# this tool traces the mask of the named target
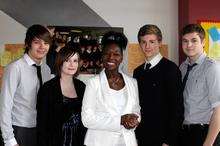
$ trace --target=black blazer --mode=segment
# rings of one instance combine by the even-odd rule
[[[64,122],[63,119],[63,114],[65,114],[63,111],[63,97],[60,84],[60,79],[59,77],[55,77],[44,84],[38,93],[37,110],[37,129],[38,145],[41,146],[62,146],[62,127]],[[85,84],[81,81],[75,78],[73,78],[73,80],[78,98],[82,99],[84,94],[85,88]]]
[[[134,70],[134,78],[136,78],[138,83],[139,94],[141,110],[141,115],[142,117],[141,122],[136,129],[136,134],[139,146],[161,146],[163,142],[171,146],[175,146],[177,139],[177,135],[183,120],[183,101],[182,88],[181,73],[178,67],[172,62],[165,58],[162,58],[158,64],[149,70],[144,70],[144,64],[141,65]]]

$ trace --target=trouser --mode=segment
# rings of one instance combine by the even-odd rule
[[[208,132],[208,125],[206,124],[192,124],[188,125],[182,125],[182,126],[179,137],[179,146],[202,146],[204,142]]]
[[[15,138],[17,142],[20,146],[37,146],[37,135],[36,128],[29,128],[23,127],[13,126]]]

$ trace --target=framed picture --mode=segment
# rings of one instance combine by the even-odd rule
[[[55,42],[58,45],[65,46],[63,45],[74,43],[78,43],[80,47],[80,58],[81,56],[80,62],[80,66],[79,73],[82,74],[98,74],[102,69],[102,65],[101,56],[102,52],[101,41],[104,34],[105,33],[109,31],[123,32],[123,28],[117,27],[91,27],[61,26],[48,26],[49,29],[53,30],[54,38]]]

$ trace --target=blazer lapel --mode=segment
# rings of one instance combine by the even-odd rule
[[[54,91],[56,91],[56,95],[54,97],[56,102],[60,103],[64,100],[63,99],[62,97],[63,97],[61,89],[60,80],[60,78],[59,77],[55,77],[55,83],[56,85],[54,87]]]

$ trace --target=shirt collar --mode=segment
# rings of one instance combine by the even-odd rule
[[[185,62],[186,65],[191,65],[195,63],[197,64],[201,64],[204,60],[206,58],[206,54],[204,51],[195,62],[190,63],[189,58],[188,56]]]
[[[31,65],[36,64],[36,62],[32,59],[31,58],[26,52],[24,55],[25,56],[23,56],[25,60],[28,64],[28,65],[33,66]],[[41,65],[43,63],[41,62],[39,65]]]
[[[145,70],[146,64],[150,63],[151,64],[150,69],[157,65],[160,61],[162,58],[162,56],[159,52],[156,56],[149,61],[145,60],[145,64],[144,68]]]

